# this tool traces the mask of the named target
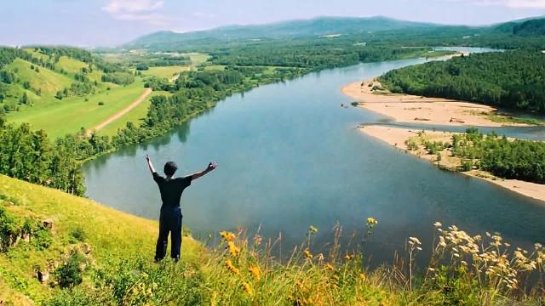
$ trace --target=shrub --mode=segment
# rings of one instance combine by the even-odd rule
[[[86,240],[87,236],[85,232],[81,227],[77,227],[70,232],[70,242],[73,243],[79,242],[83,242]]]
[[[82,272],[81,265],[85,263],[85,259],[84,256],[76,252],[76,253],[71,254],[67,261],[65,263],[55,270],[55,274],[60,287],[63,288],[70,288],[80,284],[82,281]]]

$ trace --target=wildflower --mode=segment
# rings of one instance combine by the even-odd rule
[[[254,265],[249,268],[250,273],[252,274],[255,279],[260,280],[261,278],[262,273],[260,269],[257,265]]]
[[[312,225],[310,225],[308,230],[309,234],[316,234],[318,232],[318,228]]]
[[[325,265],[325,267],[326,269],[332,271],[334,270],[334,268],[332,264],[328,263]]]
[[[244,289],[247,294],[251,296],[254,293],[252,288],[251,285],[246,282],[243,282],[242,284]]]
[[[230,254],[234,257],[238,256],[240,252],[240,248],[239,248],[235,245],[233,241],[228,241],[228,249]]]
[[[261,245],[262,241],[262,237],[263,236],[259,235],[256,234],[253,239],[254,243],[254,245],[258,246]]]
[[[303,253],[305,257],[305,258],[310,259],[314,258],[313,257],[313,256],[309,249],[307,247],[303,252]]]
[[[323,253],[319,253],[316,257],[318,261],[322,262],[324,260],[324,256]]]
[[[437,229],[438,228],[442,227],[442,224],[439,222],[435,222],[434,225]]]
[[[225,241],[229,242],[234,241],[236,237],[234,233],[226,231],[222,231],[221,233],[220,231],[220,235]]]
[[[370,217],[368,218],[367,219],[367,225],[371,227],[377,225],[378,223],[377,219],[373,218],[375,217]]]
[[[234,274],[237,275],[241,274],[240,273],[239,269],[234,266],[231,260],[227,260],[225,264],[226,266],[229,270],[230,271]]]
[[[344,259],[347,261],[353,260],[355,257],[355,255],[354,254],[350,255],[348,254],[344,256]]]
[[[421,245],[421,243],[419,239],[415,237],[409,237],[409,243],[411,246],[416,245]]]

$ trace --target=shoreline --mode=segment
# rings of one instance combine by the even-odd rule
[[[459,159],[450,155],[448,150],[440,151],[441,159],[437,161],[437,155],[429,154],[421,147],[416,150],[409,150],[406,141],[413,137],[418,136],[423,130],[375,125],[367,125],[359,128],[360,131],[397,149],[434,164],[438,166],[439,168],[484,180],[495,185],[516,193],[538,201],[545,205],[545,184],[540,184],[512,179],[505,179],[495,176],[490,173],[480,170],[474,170],[463,172],[456,170],[460,163]],[[449,141],[454,133],[424,130],[424,133],[427,139],[438,141]]]
[[[428,125],[463,126],[488,127],[517,126],[530,126],[529,124],[509,122],[498,122],[491,120],[491,116],[503,117],[497,114],[499,110],[491,106],[469,102],[440,98],[433,98],[404,94],[397,94],[384,90],[380,82],[375,79],[359,82],[354,82],[343,87],[341,91],[347,96],[355,100],[358,104],[358,106],[390,118],[397,122],[404,123],[416,123]]]

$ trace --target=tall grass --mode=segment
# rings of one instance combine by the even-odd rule
[[[534,250],[528,251],[513,247],[498,234],[488,234],[484,237],[470,235],[454,226],[443,228],[440,223],[436,223],[437,234],[433,246],[433,254],[424,273],[415,273],[415,261],[423,247],[417,237],[410,237],[407,241],[406,253],[399,255],[396,264],[377,268],[372,270],[365,267],[361,249],[350,252],[341,252],[339,247],[340,227],[335,231],[334,240],[328,254],[314,253],[311,247],[313,237],[318,230],[311,226],[303,243],[294,249],[290,256],[282,260],[271,254],[279,240],[266,240],[258,234],[247,237],[245,232],[221,232],[219,243],[203,252],[197,261],[175,264],[167,260],[157,265],[144,258],[133,261],[125,261],[96,271],[87,285],[64,291],[49,302],[55,305],[86,302],[129,305],[141,304],[204,305],[482,305],[541,305],[543,293],[543,262],[545,258],[545,250],[542,245],[536,244]],[[374,218],[368,218],[364,240],[369,239],[377,222]]]

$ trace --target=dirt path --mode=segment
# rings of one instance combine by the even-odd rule
[[[90,136],[93,132],[97,132],[105,127],[109,124],[120,118],[131,111],[141,103],[152,93],[152,89],[150,88],[146,88],[144,92],[135,100],[129,105],[120,111],[114,114],[96,126],[92,128],[87,130],[87,135]]]

